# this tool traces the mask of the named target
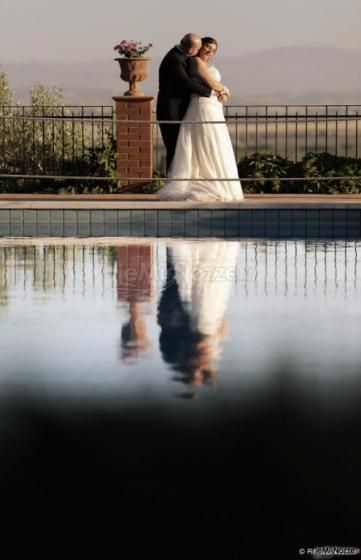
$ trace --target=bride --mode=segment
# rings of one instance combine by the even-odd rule
[[[193,93],[188,108],[184,117],[184,121],[222,121],[222,124],[189,124],[185,122],[181,124],[174,157],[168,172],[169,181],[157,193],[160,200],[226,201],[236,202],[244,199],[240,181],[229,181],[225,180],[209,181],[204,180],[172,181],[172,179],[214,179],[218,178],[233,179],[239,176],[229,133],[225,121],[221,99],[229,95],[229,90],[220,82],[221,76],[218,70],[212,65],[207,64],[215,53],[218,47],[216,40],[206,36],[202,41],[202,46],[197,56],[189,59],[189,73],[192,78],[200,80],[216,92],[209,97],[203,97]]]

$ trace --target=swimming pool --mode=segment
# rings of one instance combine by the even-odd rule
[[[137,392],[140,398],[145,387],[168,400],[187,387],[197,392],[206,388],[204,398],[238,388],[254,390],[271,381],[273,369],[287,363],[302,386],[316,377],[318,382],[335,383],[342,370],[342,379],[353,379],[359,365],[359,347],[361,243],[352,241],[295,241],[183,240],[177,239],[149,240],[116,241],[114,246],[85,244],[49,244],[1,245],[0,250],[1,338],[5,346],[6,368],[12,381],[30,366],[47,386],[59,385],[69,390],[90,390],[94,383],[100,391]],[[182,344],[181,339],[191,346],[189,360],[196,359],[198,345],[206,353],[201,357],[213,372],[207,383],[194,380],[190,365],[179,361],[176,353],[168,353],[169,345]],[[202,347],[202,340],[210,344],[207,350]],[[149,378],[149,367],[156,372]],[[36,381],[27,373],[31,383]],[[179,320],[180,326],[172,327]]]
[[[54,454],[59,441],[66,451],[80,449],[75,461],[80,477],[70,488],[83,488],[77,512],[87,515],[81,471],[88,483],[96,476],[110,478],[104,484],[135,513],[134,495],[144,510],[167,525],[170,512],[178,522],[185,513],[204,530],[214,518],[221,534],[231,529],[232,537],[222,540],[228,555],[249,551],[254,538],[275,522],[279,523],[279,533],[271,533],[284,543],[289,535],[295,555],[299,547],[341,538],[336,544],[356,544],[361,456],[359,443],[361,380],[360,326],[361,322],[361,242],[349,240],[278,240],[121,238],[109,240],[3,240],[0,246],[1,444],[15,463],[23,461],[31,473],[43,471],[45,463],[58,478],[61,469],[39,442],[47,442]],[[42,488],[51,488],[40,478],[29,491],[29,477],[14,473],[14,481],[31,497]],[[40,520],[52,507],[44,497],[38,507]],[[107,502],[100,490],[95,493],[95,502],[103,507]],[[199,513],[197,492],[207,506],[207,512]],[[120,472],[132,489],[125,491],[116,474]],[[239,518],[232,517],[230,504],[239,503]],[[11,509],[12,498],[5,493],[5,501],[15,517],[20,514]],[[236,538],[235,531],[241,519],[245,532]],[[33,449],[31,467],[25,449]],[[59,460],[64,468],[66,452]],[[295,517],[285,516],[286,507]],[[59,491],[55,497],[64,505]]]

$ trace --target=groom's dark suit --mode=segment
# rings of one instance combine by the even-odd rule
[[[188,63],[189,57],[181,52],[178,47],[173,47],[166,55],[162,61],[159,70],[159,90],[157,102],[157,120],[171,120],[178,121],[183,119],[189,103],[191,93],[195,93],[201,96],[209,97],[212,90],[197,80],[192,80],[188,73]],[[180,125],[179,124],[161,124],[160,127],[163,139],[167,152],[167,171],[174,156]]]

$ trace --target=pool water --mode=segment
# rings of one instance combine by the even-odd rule
[[[328,544],[358,546],[361,454],[359,441],[361,381],[361,241],[310,240],[134,239],[89,240],[2,242],[0,249],[1,430],[0,441],[5,459],[0,473],[4,492],[2,522],[44,527],[50,511],[54,516],[66,508],[70,525],[81,518],[86,526],[116,526],[115,518],[107,514],[115,499],[124,505],[117,518],[128,536],[137,531],[129,519],[136,516],[140,527],[154,537],[156,525],[179,538],[181,519],[187,526],[182,543],[188,543],[194,525],[208,535],[200,546],[204,554],[219,549],[224,557],[239,558],[259,544],[266,559],[272,547],[283,557],[298,558],[298,548]],[[72,492],[72,508],[65,499]],[[212,524],[218,536],[211,540]],[[167,549],[167,555],[176,556],[176,551]]]

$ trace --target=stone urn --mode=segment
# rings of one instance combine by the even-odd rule
[[[149,60],[152,59],[146,57],[130,58],[122,57],[124,58],[115,58],[114,60],[119,62],[120,67],[121,71],[120,75],[123,80],[129,83],[129,90],[122,95],[126,96],[144,96],[144,93],[140,91],[138,87],[138,83],[145,80],[147,76],[147,65]]]

